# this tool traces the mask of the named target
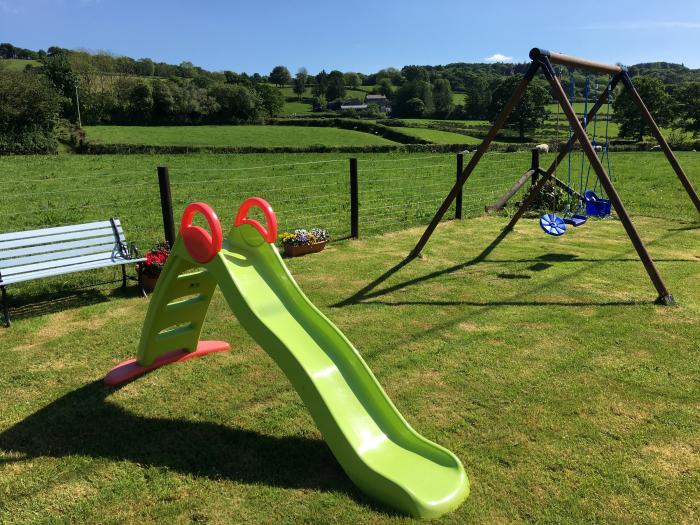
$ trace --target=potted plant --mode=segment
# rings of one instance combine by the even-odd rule
[[[329,239],[329,235],[326,229],[315,228],[310,231],[302,229],[295,230],[294,233],[288,232],[283,232],[280,237],[285,250],[285,254],[291,257],[299,256],[309,253],[319,252],[323,250]]]
[[[139,263],[138,270],[141,275],[143,286],[146,290],[151,291],[155,289],[156,283],[167,260],[170,254],[170,249],[167,243],[159,243],[150,251],[144,255],[146,261]]]

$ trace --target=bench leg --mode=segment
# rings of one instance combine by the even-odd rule
[[[125,289],[126,289],[127,285],[127,280],[126,265],[121,265],[122,275],[122,288]]]
[[[9,312],[9,308],[7,294],[6,289],[3,285],[1,288],[0,286],[2,297],[2,302],[4,321],[5,327],[10,328],[11,324]]]

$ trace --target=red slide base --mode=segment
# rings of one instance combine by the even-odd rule
[[[124,361],[113,368],[104,378],[104,383],[109,386],[117,386],[137,378],[153,370],[166,365],[204,356],[211,353],[230,350],[230,344],[224,341],[199,341],[195,352],[188,352],[184,350],[175,350],[162,355],[158,358],[150,365],[146,367],[139,365],[136,359],[131,359]]]

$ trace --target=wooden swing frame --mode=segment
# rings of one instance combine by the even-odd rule
[[[633,84],[625,68],[544,50],[539,48],[533,48],[528,55],[532,61],[523,78],[455,183],[435,214],[429,225],[412,251],[409,257],[418,257],[452,203],[461,192],[462,188],[519,101],[536,73],[541,69],[572,128],[572,136],[547,170],[537,169],[537,179],[531,189],[530,193],[513,216],[501,235],[509,233],[524,213],[531,205],[547,182],[554,177],[557,168],[577,139],[595,172],[650,278],[658,294],[657,303],[667,305],[675,304],[674,298],[668,289],[611,180],[598,157],[585,129],[568,99],[552,65],[557,64],[612,75],[611,86],[602,93],[584,119],[589,123],[608,99],[608,95],[621,82],[642,115],[696,209],[700,214],[700,199],[673,152]]]

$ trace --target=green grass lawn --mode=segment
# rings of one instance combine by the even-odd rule
[[[466,98],[466,94],[464,93],[453,93],[452,99],[454,105],[464,105]]]
[[[330,154],[277,154],[97,155],[21,156],[0,158],[0,188],[4,205],[0,210],[0,231],[12,231],[57,224],[67,224],[116,216],[123,220],[131,237],[144,249],[162,238],[156,166],[169,166],[175,210],[178,215],[190,201],[201,200],[211,202],[222,216],[232,216],[240,202],[252,195],[259,195],[273,203],[283,229],[318,226],[328,227],[336,238],[349,235],[349,156],[358,157],[360,205],[360,228],[363,233],[373,233],[426,223],[455,181],[455,154]],[[686,217],[692,214],[692,205],[682,198],[683,190],[660,152],[633,153],[621,152],[611,154],[612,173],[627,207],[634,215]],[[464,210],[470,215],[478,215],[508,189],[530,165],[530,152],[516,153],[488,153],[480,163],[465,189]],[[696,186],[700,186],[700,154],[679,151],[678,157]],[[574,154],[572,161],[572,185],[579,187],[580,154]],[[565,162],[557,173],[561,179],[568,179]],[[553,153],[540,158],[543,168],[553,159]]]
[[[243,126],[220,126],[84,126],[88,139],[98,142],[114,144],[180,145],[219,146],[261,146],[265,147],[286,146],[305,146],[316,145],[339,146],[387,144],[393,144],[392,141],[366,133],[328,127],[264,126],[249,125]]]
[[[504,218],[483,218],[441,225],[422,258],[383,279],[402,259],[420,234],[421,228],[335,245],[318,255],[288,261],[290,270],[314,303],[353,341],[403,415],[421,434],[449,448],[461,458],[472,483],[472,494],[462,507],[439,523],[693,523],[700,514],[700,423],[697,388],[700,375],[696,342],[700,336],[700,259],[698,230],[661,220],[641,219],[640,228],[681,306],[672,309],[652,305],[653,291],[618,221],[598,221],[556,240],[543,235],[533,220],[527,220],[482,260],[481,253],[503,227]],[[11,330],[0,332],[0,478],[2,523],[410,523],[359,494],[334,460],[300,400],[279,369],[239,326],[217,291],[202,337],[230,340],[233,351],[166,368],[116,391],[101,386],[100,378],[113,364],[134,354],[148,301],[101,287],[62,297],[59,310],[19,320]]]
[[[438,144],[458,144],[462,143],[467,144],[477,144],[482,141],[478,138],[462,134],[426,128],[401,127],[403,128],[397,128],[403,133],[423,139]]]
[[[20,71],[24,70],[27,65],[30,65],[38,67],[40,64],[37,60],[23,59],[0,59],[0,70],[6,67],[9,71]]]

